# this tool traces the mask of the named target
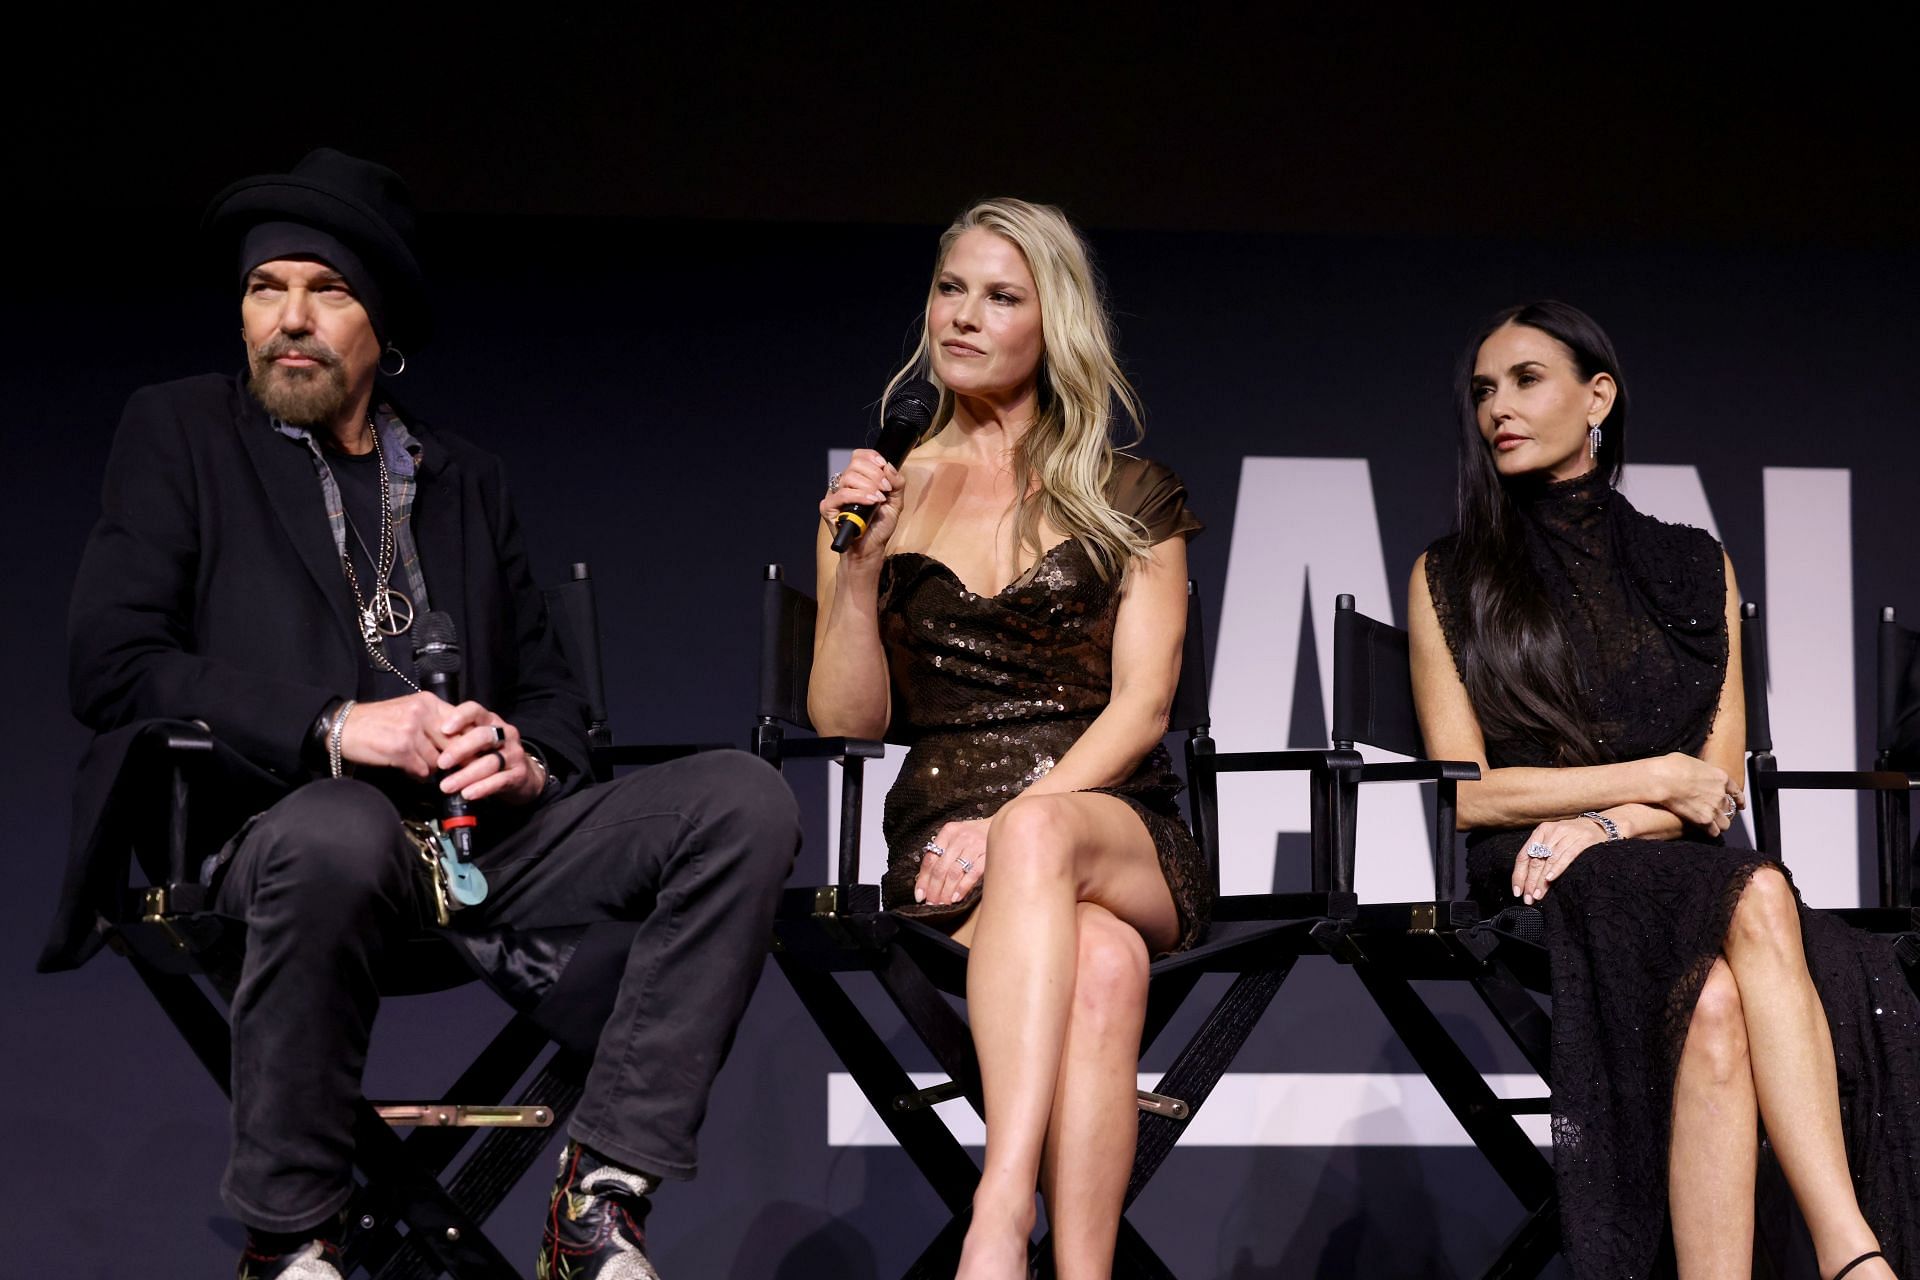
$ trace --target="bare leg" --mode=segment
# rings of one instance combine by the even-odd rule
[[[1058,1080],[1075,986],[1079,947],[1078,904],[1097,901],[1159,946],[1172,944],[1178,919],[1146,829],[1126,803],[1104,794],[1077,794],[1018,798],[997,813],[990,828],[981,904],[956,936],[971,948],[967,985],[969,1016],[981,1068],[987,1136],[984,1165],[958,1273],[961,1280],[1024,1280],[1027,1247],[1035,1218],[1034,1194]]]
[[[1807,1222],[1822,1274],[1828,1275],[1878,1245],[1857,1204],[1849,1172],[1841,1127],[1835,1062],[1829,1025],[1806,965],[1795,899],[1782,874],[1769,868],[1756,871],[1736,908],[1724,952],[1740,991],[1758,1106],[1782,1169]],[[1894,1274],[1884,1261],[1875,1260],[1854,1271],[1849,1280],[1876,1280]]]
[[[1739,988],[1724,958],[1714,963],[1694,1010],[1676,1075],[1669,1157],[1669,1197],[1680,1280],[1748,1280],[1751,1275],[1758,1145],[1758,1113]]]
[[[1110,1276],[1120,1216],[1138,1132],[1136,1086],[1137,1066],[1146,1009],[1149,956],[1139,932],[1096,903],[1079,905],[1079,946],[1075,990],[1041,1169],[1058,1280]]]

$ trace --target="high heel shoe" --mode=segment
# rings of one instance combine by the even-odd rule
[[[1861,1265],[1871,1260],[1878,1259],[1884,1260],[1884,1254],[1877,1249],[1863,1254],[1849,1262],[1835,1274],[1832,1280],[1840,1280]]]

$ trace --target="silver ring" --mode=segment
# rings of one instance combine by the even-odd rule
[[[839,487],[842,474],[841,472],[835,472],[829,478],[826,492],[830,495],[837,491]]]
[[[1737,799],[1729,792],[1724,798],[1723,816],[1730,819],[1736,814],[1738,808]]]
[[[1554,851],[1550,846],[1537,841],[1528,845],[1525,851],[1527,857],[1538,860],[1548,859],[1554,856]]]
[[[936,858],[944,855],[945,851],[942,847],[935,842],[930,840],[923,847],[923,852]]]
[[[506,740],[505,729],[501,726],[496,725],[490,727],[493,734],[493,741],[497,744],[504,744]]]
[[[973,869],[974,864],[962,856],[956,860],[957,864],[964,873],[970,873]]]

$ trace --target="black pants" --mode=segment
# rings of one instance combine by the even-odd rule
[[[695,1138],[715,1078],[764,964],[775,906],[801,837],[793,797],[775,769],[742,752],[712,752],[654,766],[545,806],[478,859],[491,884],[488,899],[457,917],[461,928],[543,929],[615,920],[641,920],[569,1134],[609,1158],[653,1174],[690,1178],[696,1169]],[[232,1211],[250,1227],[294,1233],[319,1224],[344,1205],[351,1192],[352,1116],[378,999],[377,976],[391,946],[421,929],[423,888],[395,808],[382,792],[362,782],[331,779],[306,785],[257,818],[237,839],[216,891],[216,909],[246,919],[249,940],[233,1004],[233,1144],[222,1192]]]

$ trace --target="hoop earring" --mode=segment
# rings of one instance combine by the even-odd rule
[[[378,366],[378,371],[384,376],[391,378],[397,377],[404,373],[407,366],[405,354],[392,344],[388,344],[382,352]],[[396,358],[398,362],[398,367],[390,369],[385,366],[389,356]]]
[[[1598,424],[1591,424],[1588,435],[1589,449],[1590,458],[1597,459],[1602,443],[1602,430]]]

